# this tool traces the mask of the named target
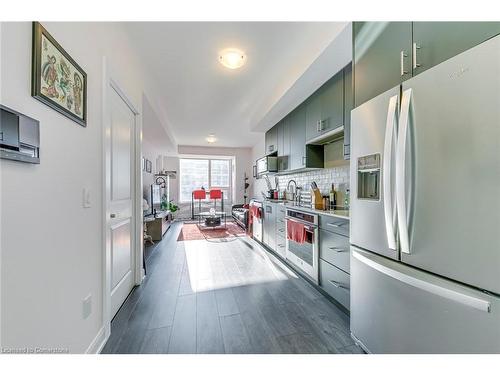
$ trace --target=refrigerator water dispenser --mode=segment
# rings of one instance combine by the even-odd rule
[[[357,159],[357,198],[360,199],[374,200],[378,201],[380,198],[380,154],[371,154],[373,155],[362,156]]]

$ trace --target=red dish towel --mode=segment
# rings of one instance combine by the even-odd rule
[[[261,218],[261,212],[260,207],[251,205],[253,206],[250,206],[250,213],[252,217],[255,216],[257,218]]]
[[[304,224],[289,220],[287,220],[287,239],[293,241],[297,243],[302,244],[307,241],[306,240],[306,229],[304,225]]]

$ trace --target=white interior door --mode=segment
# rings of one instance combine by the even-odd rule
[[[136,117],[134,112],[114,88],[110,86],[109,95],[110,123],[110,148],[109,152],[110,158],[109,169],[109,192],[108,197],[109,217],[107,228],[110,245],[111,271],[110,269],[111,318],[115,315],[134,285],[134,271],[135,267],[133,206],[134,198],[134,138],[136,122]]]

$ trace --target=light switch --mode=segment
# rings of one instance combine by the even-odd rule
[[[86,188],[84,188],[83,191],[83,203],[82,201],[83,208],[90,208],[91,206],[91,198],[90,189]]]

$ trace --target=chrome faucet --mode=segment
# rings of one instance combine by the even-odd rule
[[[293,197],[294,197],[293,200],[300,203],[300,193],[299,191],[301,188],[297,186],[297,184],[295,180],[292,179],[288,181],[287,186],[287,191],[290,191],[290,184],[292,183],[294,184]]]

